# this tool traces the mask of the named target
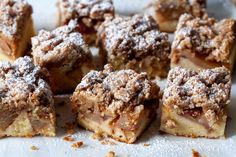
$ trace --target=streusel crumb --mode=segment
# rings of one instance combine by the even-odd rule
[[[1,107],[4,107],[22,109],[30,104],[36,106],[44,104],[45,105],[49,105],[53,104],[53,98],[51,90],[49,86],[43,78],[47,76],[46,72],[38,66],[34,66],[32,59],[28,57],[23,57],[18,59],[12,63],[4,61],[5,62],[0,62],[0,93],[1,93],[0,97],[0,101]]]
[[[159,32],[158,26],[154,20],[151,16],[141,16],[137,15],[132,17],[117,17],[113,19],[107,18],[105,22],[99,27],[98,31],[98,35],[99,41],[102,45],[104,50],[106,50],[109,54],[107,55],[116,56],[123,56],[123,58],[127,60],[135,58],[136,59],[140,59],[144,57],[153,55],[157,57],[161,60],[167,60],[169,56],[170,50],[170,44],[168,40],[168,35],[164,33]]]
[[[102,20],[102,22],[105,18],[106,14],[110,14],[113,15],[114,13],[114,7],[112,1],[113,0],[82,0],[84,1],[78,0],[59,0],[59,2],[58,4],[64,17],[62,18],[65,18],[65,21],[69,21],[68,20],[77,18],[80,19],[85,17],[86,18],[91,19],[85,23],[89,26],[93,25],[93,21],[91,20]]]
[[[126,70],[114,71],[110,65],[106,65],[103,71],[99,72],[97,71],[92,71],[87,74],[82,80],[80,84],[76,88],[75,92],[79,91],[80,92],[84,91],[88,95],[96,97],[99,99],[99,104],[105,105],[100,109],[105,108],[111,112],[111,113],[116,114],[116,113],[121,114],[124,110],[136,107],[137,112],[143,109],[143,105],[150,100],[158,100],[158,96],[159,88],[155,83],[148,80],[146,73],[139,74],[132,70]]]
[[[21,34],[24,29],[23,27],[24,27],[25,20],[27,20],[31,14],[32,12],[32,7],[24,0],[1,0],[0,5],[0,35],[1,33],[5,36],[6,36],[11,39],[17,40],[21,38]]]
[[[211,18],[206,18],[204,19],[200,18],[196,18],[189,14],[185,14],[180,17],[176,32],[175,33],[175,38],[172,47],[173,51],[179,51],[181,54],[181,51],[190,50],[190,53],[194,53],[205,56],[206,60],[227,63],[231,62],[229,58],[234,44],[235,36],[235,31],[236,25],[234,19],[224,19],[220,21],[216,21],[215,19]]]
[[[75,20],[71,20],[68,25],[63,26],[59,27],[51,32],[45,30],[41,30],[38,35],[32,38],[32,48],[34,59],[35,62],[41,66],[44,66],[52,64],[52,63],[57,64],[61,63],[65,66],[70,66],[68,67],[74,66],[75,62],[77,62],[76,64],[82,63],[90,57],[91,57],[90,51],[87,45],[84,41],[82,35],[78,32],[76,31],[77,27],[77,23]]]

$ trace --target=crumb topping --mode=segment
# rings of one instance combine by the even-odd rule
[[[234,44],[235,36],[235,29],[236,27],[234,19],[224,19],[220,21],[216,21],[215,19],[211,18],[202,19],[200,18],[194,18],[192,15],[185,14],[180,17],[179,23],[177,27],[177,31],[175,33],[175,38],[172,47],[175,50],[180,51],[188,50],[192,53],[206,56],[206,60],[219,62],[230,63],[229,57],[230,58],[231,51]]]
[[[158,105],[158,99],[159,87],[154,83],[148,80],[146,73],[139,74],[132,70],[126,70],[114,71],[110,65],[106,65],[103,71],[97,72],[99,71],[91,71],[83,78],[81,82],[77,87],[74,94],[76,97],[76,93],[85,92],[89,97],[93,97],[97,99],[102,106],[101,108],[104,108],[111,113],[116,114],[120,114],[125,111],[132,108],[136,108],[137,112],[142,109],[145,105],[149,105],[151,102],[156,101]]]
[[[62,26],[58,28],[57,28],[51,32],[43,30],[40,31],[38,35],[32,38],[32,51],[34,57],[34,61],[41,66],[45,66],[50,65],[53,63],[56,64],[60,63],[64,66],[72,67],[73,65],[82,63],[92,56],[89,49],[87,45],[84,41],[82,36],[78,31],[77,33],[76,28],[77,22],[72,20],[73,21],[70,21],[68,25]]]
[[[32,13],[32,7],[24,0],[1,0],[0,3],[0,35],[1,33],[5,36],[11,39],[20,39],[22,30],[23,30],[25,21],[27,20]]]
[[[186,109],[197,109],[201,108],[202,111],[206,118],[210,122],[215,122],[219,115],[221,115],[223,110],[225,106],[229,104],[230,100],[231,78],[230,71],[223,67],[213,69],[209,69],[198,72],[192,71],[178,67],[173,69],[169,73],[167,81],[167,86],[164,91],[163,100],[164,104],[172,107],[182,114]]]
[[[42,104],[46,106],[53,104],[53,98],[51,90],[47,83],[43,79],[45,73],[39,66],[35,66],[31,58],[27,57],[17,59],[13,64],[5,61],[0,63],[0,100],[1,108],[9,109],[16,108],[20,110],[29,105],[37,106]]]
[[[125,60],[140,59],[146,56],[152,55],[159,58],[160,60],[164,60],[168,59],[170,51],[170,44],[168,40],[168,35],[165,33],[160,33],[158,27],[158,26],[154,20],[151,16],[144,16],[136,15],[132,17],[117,17],[113,19],[107,18],[103,24],[99,27],[98,32],[98,37],[103,47],[108,53],[109,56],[118,56],[124,58]]]
[[[59,6],[66,20],[68,20],[76,18],[83,18],[85,17],[90,19],[93,20],[103,21],[105,18],[105,17],[107,14],[112,15],[114,14],[114,8],[112,0],[59,0]]]
[[[155,3],[154,3],[157,12],[160,12],[165,15],[165,18],[171,19],[178,20],[179,16],[184,13],[189,13],[196,17],[202,17],[207,16],[206,7],[206,0],[155,0]]]

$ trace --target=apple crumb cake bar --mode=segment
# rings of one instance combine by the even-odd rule
[[[59,21],[59,25],[63,25],[68,23],[71,19],[77,19],[78,21],[78,29],[79,31],[83,36],[86,42],[90,44],[94,43],[96,38],[96,31],[98,26],[104,21],[106,16],[110,16],[113,17],[114,15],[114,8],[112,0],[58,0],[58,5]]]
[[[236,50],[235,37],[236,25],[235,20],[231,19],[224,19],[220,21],[216,21],[215,19],[211,18],[203,19],[194,17],[188,14],[183,14],[180,18],[177,29],[175,33],[175,37],[172,45],[171,60],[171,67],[179,66],[195,70],[207,69],[217,67],[225,66],[232,71],[234,63]]]
[[[32,7],[24,0],[1,0],[0,3],[0,60],[5,60],[12,61],[19,57],[24,55],[26,50],[29,46],[30,42],[30,38],[34,35],[34,28],[32,18]]]
[[[32,53],[35,64],[39,65],[44,68],[48,69],[49,72],[52,78],[52,86],[51,84],[53,90],[55,94],[68,93],[73,92],[77,85],[81,80],[83,76],[89,72],[94,67],[92,61],[92,56],[87,44],[84,41],[80,33],[76,31],[77,29],[76,24],[77,26],[77,21],[73,20],[67,25],[61,26],[50,32],[49,31],[41,30],[38,35],[32,38]]]
[[[229,105],[230,101],[231,77],[230,72],[227,68],[223,67],[219,67],[212,69],[203,70],[199,72],[194,71],[186,69],[179,67],[170,70],[167,80],[167,86],[164,91],[163,98],[162,114],[161,119],[161,130],[169,134],[191,137],[221,138],[225,136],[225,130],[227,115],[227,106]]]
[[[168,40],[168,34],[159,32],[158,26],[152,17],[146,15],[144,16],[136,15],[131,17],[125,17],[107,18],[103,24],[99,27],[98,32],[98,39],[97,43],[101,50],[101,54],[107,58],[107,62],[113,66],[116,70],[127,69],[132,69],[138,72],[146,72],[150,78],[165,77],[167,76],[170,64],[170,58],[169,60],[170,50],[170,43]]]
[[[92,71],[88,73],[77,87],[71,98],[72,104],[74,111],[78,113],[77,120],[80,125],[99,134],[107,135],[117,140],[128,143],[133,143],[149,124],[154,119],[159,102],[159,87],[154,83],[147,79],[146,73],[141,73],[139,74],[132,70],[124,70],[114,71],[110,65],[106,65],[103,71]]]
[[[50,88],[46,82],[47,78],[47,74],[46,71],[37,66],[34,65],[32,60],[28,57],[21,57],[12,63],[5,61],[0,63],[0,128],[0,137],[9,136],[19,136],[30,137],[36,135],[55,136],[55,113],[53,96]]]
[[[187,13],[191,14],[195,17],[207,17],[206,5],[207,1],[205,0],[154,0],[153,7],[154,5],[154,17],[160,27],[160,30],[166,32],[174,32],[176,28],[179,18],[182,14]]]

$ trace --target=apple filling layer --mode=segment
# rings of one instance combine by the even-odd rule
[[[218,138],[224,138],[225,136],[225,128],[227,116],[226,111],[224,111],[224,114],[220,116],[220,117],[215,123],[211,124],[207,120],[203,113],[197,111],[193,109],[193,110],[184,111],[184,114],[180,114],[174,111],[174,109],[171,109],[165,106],[163,106],[162,111],[163,117],[162,115],[161,121],[161,125],[160,130],[161,130],[167,133],[180,136],[193,137],[193,138],[197,137]]]

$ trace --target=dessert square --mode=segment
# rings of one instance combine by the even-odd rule
[[[138,72],[147,72],[149,78],[166,77],[169,69],[170,63],[169,54],[170,56],[170,43],[168,40],[168,35],[165,33],[160,33],[157,24],[151,16],[144,16],[137,15],[130,17],[117,17],[113,19],[107,18],[103,24],[99,27],[98,32],[98,39],[97,43],[101,50],[101,55],[106,56],[103,58],[107,58],[107,62],[112,65],[115,69],[119,70],[124,69],[132,69]]]
[[[104,21],[106,16],[110,16],[113,17],[114,15],[114,8],[112,0],[58,0],[58,9],[59,19],[58,21],[59,25],[63,25],[68,23],[71,19],[77,19],[78,21],[78,30],[83,36],[86,42],[90,44],[94,43],[94,42],[96,38],[96,30],[99,25]]]
[[[0,60],[5,60],[12,61],[19,57],[24,55],[30,43],[30,39],[34,34],[34,28],[32,18],[32,7],[24,0],[1,0],[0,3]]]
[[[109,136],[119,141],[130,143],[136,142],[136,140],[155,117],[157,108],[159,103],[159,87],[154,83],[147,79],[146,73],[141,73],[139,74],[132,70],[126,70],[114,71],[110,65],[106,65],[104,71],[91,71],[85,76],[77,87],[71,98],[73,109],[77,114],[77,122],[85,128],[99,134]]]
[[[224,66],[231,70],[233,69],[234,60],[236,51],[235,36],[236,25],[235,20],[231,19],[225,19],[218,21],[212,18],[200,19],[202,18],[196,18],[188,14],[183,14],[180,18],[178,25],[172,45],[171,60],[171,67],[179,66],[195,70],[207,69],[211,68]]]
[[[160,30],[166,32],[174,32],[176,28],[178,21],[178,20],[181,15],[182,14],[187,13],[191,14],[196,17],[205,17],[207,16],[206,7],[206,0],[155,0],[153,6],[154,4],[154,17],[160,27]]]
[[[36,135],[55,136],[55,113],[53,96],[50,88],[46,82],[48,76],[45,70],[33,64],[33,60],[28,57],[20,58],[11,63],[5,61],[0,63],[0,128],[0,137],[9,136],[19,136],[30,137]]]
[[[52,79],[52,85],[53,92],[57,94],[68,93],[73,92],[77,85],[81,80],[83,76],[89,72],[94,67],[92,61],[92,56],[87,44],[85,43],[81,34],[77,30],[77,22],[72,20],[68,25],[61,26],[50,32],[45,30],[41,30],[38,35],[32,38],[32,52],[34,63],[44,68],[48,69]]]
[[[221,138],[225,136],[225,130],[227,115],[227,106],[229,105],[230,101],[231,78],[230,71],[224,67],[220,67],[212,69],[203,70],[199,72],[194,71],[185,69],[180,67],[176,67],[170,71],[167,80],[167,86],[164,91],[163,98],[162,114],[161,119],[161,125],[160,129],[165,132],[173,135],[177,135],[191,137]]]

